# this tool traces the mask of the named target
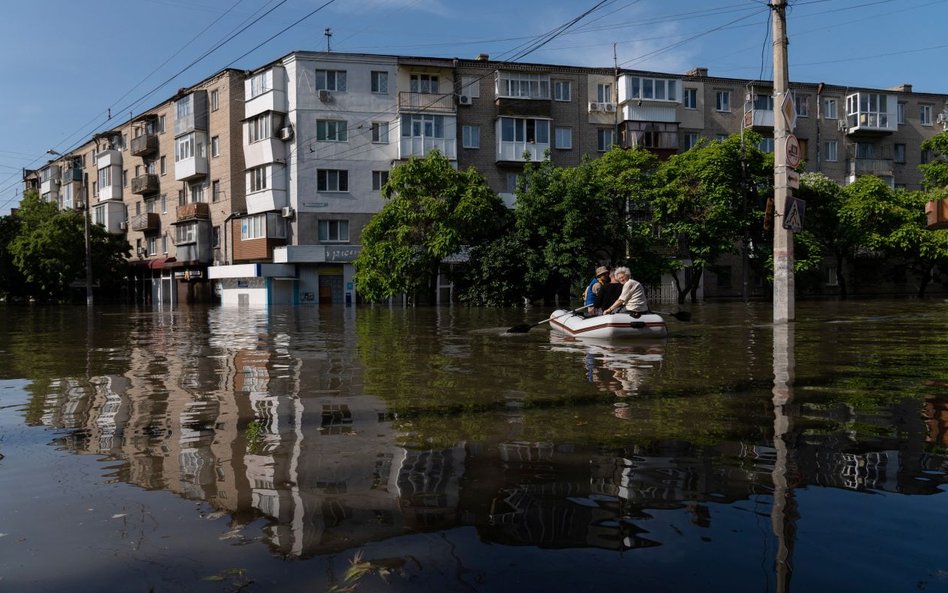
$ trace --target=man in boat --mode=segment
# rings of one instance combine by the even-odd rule
[[[592,316],[597,314],[597,308],[596,306],[597,296],[602,288],[609,282],[610,272],[608,267],[600,266],[595,269],[595,276],[587,286],[584,292],[584,305],[587,307],[586,312],[586,316]]]
[[[609,274],[609,282],[600,288],[596,298],[595,307],[597,311],[602,312],[617,300],[621,294],[623,285],[615,276],[615,269]]]
[[[603,312],[603,314],[609,314],[617,312],[627,312],[635,318],[649,310],[644,287],[638,282],[632,279],[631,272],[628,268],[623,266],[615,269],[614,273],[617,280],[623,284],[622,291],[619,297],[607,308]]]

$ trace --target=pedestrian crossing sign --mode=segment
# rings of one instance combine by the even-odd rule
[[[805,208],[805,201],[801,199],[791,197],[787,199],[783,222],[783,228],[795,232],[802,231]]]

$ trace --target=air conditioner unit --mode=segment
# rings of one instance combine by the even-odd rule
[[[127,230],[128,226],[128,222],[127,221],[123,221],[119,223],[119,229],[124,231]]]
[[[602,111],[602,104],[598,102],[590,102],[589,105],[589,111],[592,112],[597,112]]]
[[[616,110],[616,105],[613,103],[604,103],[603,106],[603,110],[607,112],[615,112]]]
[[[295,212],[293,208],[291,207],[283,207],[281,210],[281,214],[283,218],[288,219],[292,218],[294,216]]]
[[[838,127],[839,131],[848,132],[848,124],[846,120],[841,118],[838,122]]]
[[[471,105],[472,103],[472,97],[465,95],[461,95],[458,97],[458,101],[460,105]]]
[[[936,123],[942,124],[948,122],[948,113],[942,112],[940,113],[939,113],[936,119]]]
[[[326,102],[330,101],[332,96],[330,91],[325,89],[318,90],[318,97],[321,102]]]
[[[279,130],[279,138],[284,141],[288,141],[292,139],[294,132],[292,125],[288,125]]]

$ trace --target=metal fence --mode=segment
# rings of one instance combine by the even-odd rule
[[[678,298],[678,293],[676,287],[672,284],[664,284],[660,285],[645,286],[646,296],[649,303],[676,303]]]

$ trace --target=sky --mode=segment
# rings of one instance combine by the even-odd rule
[[[471,58],[486,52],[492,59],[564,65],[619,67],[679,74],[696,67],[707,67],[711,76],[772,80],[771,27],[767,0],[93,0],[6,0],[0,9],[0,71],[5,75],[0,90],[0,215],[8,214],[22,196],[22,169],[40,167],[51,157],[46,150],[65,152],[173,96],[178,88],[188,87],[225,68],[253,69],[296,50]],[[789,75],[793,82],[817,82],[882,89],[909,82],[916,92],[947,93],[948,0],[788,0]]]

